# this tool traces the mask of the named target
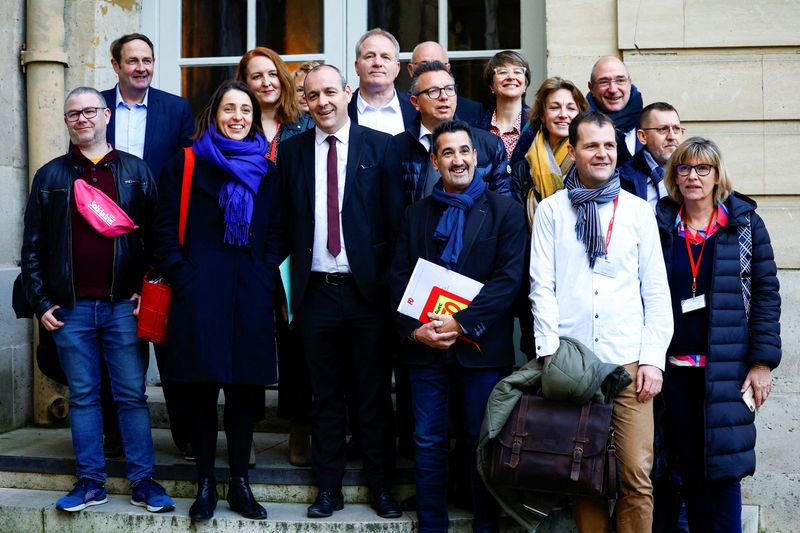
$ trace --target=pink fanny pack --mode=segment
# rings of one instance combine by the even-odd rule
[[[88,184],[82,178],[74,181],[74,196],[78,211],[89,224],[102,235],[109,237],[114,237],[128,233],[138,228],[124,210],[102,191]]]

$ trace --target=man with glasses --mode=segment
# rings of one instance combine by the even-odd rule
[[[406,206],[430,195],[434,186],[439,180],[440,174],[431,162],[430,155],[432,149],[431,138],[432,132],[439,124],[459,118],[456,112],[457,104],[457,88],[454,78],[445,65],[439,61],[420,63],[414,73],[411,86],[411,102],[419,113],[412,125],[403,132],[394,137],[400,158],[405,201]],[[508,196],[512,195],[510,170],[503,142],[496,136],[483,130],[473,129],[472,134],[473,145],[477,151],[477,168],[491,190]]]
[[[106,361],[127,461],[125,473],[133,489],[131,503],[156,513],[174,510],[174,502],[154,479],[154,454],[145,386],[147,351],[137,335],[137,315],[142,279],[146,268],[148,237],[157,199],[155,182],[148,167],[140,158],[115,150],[106,140],[106,130],[111,114],[103,96],[94,88],[80,87],[68,93],[64,115],[71,143],[68,153],[49,162],[36,172],[25,214],[21,261],[23,285],[27,299],[45,329],[52,333],[69,387],[70,424],[78,478],[73,490],[57,501],[56,508],[70,513],[107,502],[100,399],[100,358]],[[125,222],[111,234],[91,218],[97,212],[106,225]]]
[[[587,99],[591,110],[603,112],[612,120],[615,128],[618,154],[617,163],[619,167],[641,149],[642,145],[637,138],[637,131],[639,123],[639,115],[642,110],[643,102],[641,94],[632,82],[626,66],[615,56],[606,56],[599,59],[593,67],[588,85],[589,91]]]
[[[355,49],[356,54],[355,69],[359,77],[359,87],[353,92],[353,96],[348,106],[348,115],[354,123],[393,135],[403,132],[413,121],[416,113],[407,95],[396,90],[394,83],[400,71],[399,55],[400,51],[399,43],[391,33],[379,28],[375,28],[367,32],[357,41]]]
[[[409,78],[413,78],[414,70],[421,64],[434,61],[438,61],[445,65],[448,71],[451,71],[451,66],[446,52],[440,43],[433,41],[425,41],[420,43],[413,49],[411,59],[407,66],[407,70]],[[458,94],[457,99],[457,107],[460,120],[464,121],[471,125],[478,124],[483,114],[483,104]]]
[[[681,142],[683,137],[684,129],[681,125],[679,115],[673,106],[664,102],[655,102],[645,107],[640,116],[640,126],[637,132],[637,140],[643,145],[642,149],[620,167],[620,180],[622,188],[648,201],[654,210],[659,199],[668,195],[663,179],[668,160]]]

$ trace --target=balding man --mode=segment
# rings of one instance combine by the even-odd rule
[[[593,67],[588,85],[589,91],[587,99],[591,110],[603,112],[613,121],[616,133],[618,159],[616,163],[619,167],[623,164],[643,147],[637,138],[639,119],[643,104],[641,94],[632,82],[626,66],[621,60],[613,56],[604,56],[597,61]]]
[[[357,41],[355,49],[356,53],[355,70],[359,77],[359,87],[354,91],[347,109],[349,117],[354,123],[393,135],[400,133],[411,125],[417,113],[407,95],[396,90],[394,83],[400,71],[399,55],[400,51],[399,43],[392,34],[377,27],[367,32]]]
[[[431,41],[424,41],[416,46],[413,50],[411,60],[407,66],[408,76],[413,79],[413,74],[416,67],[424,63],[438,61],[445,65],[448,71],[452,69],[446,52],[439,42]],[[472,126],[476,126],[480,119],[483,113],[483,106],[478,102],[459,95],[457,98],[457,104],[459,119],[464,121]]]

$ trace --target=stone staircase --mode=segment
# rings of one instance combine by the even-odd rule
[[[286,458],[288,445],[287,425],[275,415],[276,391],[267,390],[267,417],[258,426],[255,441],[257,467],[250,471],[251,486],[256,497],[267,508],[269,519],[262,521],[247,520],[227,508],[224,482],[219,484],[220,500],[214,519],[204,524],[192,523],[187,513],[195,494],[195,464],[185,460],[172,443],[160,388],[149,387],[157,477],[176,501],[176,511],[163,514],[153,514],[129,504],[130,488],[124,476],[124,460],[107,460],[109,503],[71,514],[57,511],[54,506],[56,500],[71,489],[75,479],[70,433],[68,428],[23,428],[0,435],[0,533],[98,533],[247,532],[364,532],[409,533],[417,531],[416,514],[408,511],[399,519],[387,520],[377,517],[368,504],[369,496],[359,462],[348,462],[344,483],[345,509],[326,519],[306,519],[306,508],[316,495],[311,469],[290,466]],[[401,500],[414,493],[413,462],[399,458],[393,490],[396,499]],[[555,516],[536,533],[573,533],[577,531],[571,519],[565,514]],[[467,511],[450,508],[450,532],[455,533],[471,532],[471,515]],[[227,479],[225,436],[220,432],[217,455],[217,479]],[[756,533],[758,529],[758,507],[748,506],[743,514],[744,533]],[[524,531],[505,518],[500,529],[504,533],[515,533]]]

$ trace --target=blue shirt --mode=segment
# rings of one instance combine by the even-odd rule
[[[137,103],[131,106],[124,102],[117,84],[116,91],[116,106],[113,111],[115,115],[115,148],[143,159],[146,128],[149,88],[141,103]]]

